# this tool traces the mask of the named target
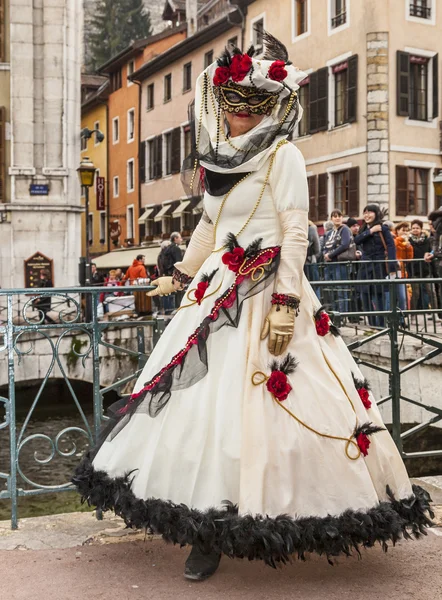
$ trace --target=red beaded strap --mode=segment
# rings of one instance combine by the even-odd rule
[[[299,298],[285,294],[273,293],[271,301],[272,305],[282,306],[286,306],[294,309],[297,316],[299,312],[300,301]]]
[[[186,274],[181,272],[176,268],[175,268],[172,275],[173,280],[181,284],[184,288],[188,286],[194,278]]]

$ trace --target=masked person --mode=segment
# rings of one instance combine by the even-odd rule
[[[196,85],[196,146],[200,165],[204,168],[205,212],[194,233],[183,260],[175,264],[174,276],[156,279],[158,295],[186,287],[186,293],[179,310],[151,354],[129,400],[121,401],[100,442],[80,464],[73,481],[86,500],[102,509],[114,509],[131,527],[148,527],[173,543],[193,546],[185,568],[186,578],[202,580],[215,573],[222,555],[263,560],[271,566],[314,551],[329,557],[400,538],[407,530],[420,531],[427,523],[428,496],[420,487],[412,487],[395,444],[384,427],[375,402],[362,375],[320,304],[303,272],[307,247],[308,193],[305,166],[299,149],[286,141],[302,113],[297,97],[298,83],[306,76],[289,63],[286,48],[267,33],[263,58],[254,59],[253,50],[228,52],[201,74]]]

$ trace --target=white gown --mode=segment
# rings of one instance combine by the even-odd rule
[[[173,391],[165,408],[154,418],[145,413],[135,412],[118,434],[107,438],[89,466],[87,486],[76,483],[85,497],[104,508],[113,508],[131,523],[140,526],[140,521],[114,501],[103,501],[98,491],[95,497],[91,474],[102,474],[104,487],[123,481],[132,501],[155,501],[165,512],[169,506],[182,505],[198,521],[196,514],[210,520],[210,508],[222,511],[223,500],[237,506],[236,524],[253,515],[253,523],[272,524],[279,515],[288,515],[291,525],[304,523],[313,517],[319,532],[332,515],[342,543],[336,548],[319,540],[313,542],[288,545],[284,551],[274,548],[262,550],[260,541],[238,549],[235,542],[218,541],[221,550],[232,556],[247,556],[268,561],[284,560],[293,552],[316,551],[330,555],[346,552],[345,548],[398,538],[410,526],[417,534],[427,523],[428,499],[419,487],[413,491],[405,467],[389,433],[383,430],[371,436],[368,455],[355,458],[357,451],[353,445],[347,454],[345,441],[320,436],[317,432],[346,439],[352,436],[356,426],[369,422],[382,426],[382,420],[373,396],[368,411],[364,406],[353,381],[363,377],[341,338],[317,333],[313,316],[321,305],[301,270],[297,275],[301,288],[300,313],[296,318],[294,334],[287,351],[299,362],[295,372],[288,377],[292,390],[283,403],[303,424],[296,420],[273,399],[266,386],[252,379],[256,371],[270,376],[270,363],[274,359],[260,335],[264,320],[271,306],[271,294],[278,291],[278,277],[259,293],[244,301],[238,327],[225,326],[210,335],[207,341],[208,373],[189,388]],[[258,238],[262,238],[261,248],[280,246],[283,242],[280,214],[286,207],[299,211],[306,225],[306,195],[304,166],[299,172],[299,151],[291,144],[277,152],[270,179],[258,208],[238,240],[243,248]],[[206,294],[219,290],[216,294],[190,306],[187,297],[155,347],[135,387],[137,393],[185,346],[189,337],[210,312],[217,297],[232,284],[236,275],[222,261],[223,252],[213,252],[202,265],[194,280],[198,282],[201,275],[218,269]],[[227,200],[219,222],[214,248],[220,248],[229,232],[236,233],[249,218],[262,188],[268,167],[268,162],[236,187]],[[342,514],[351,515],[368,511],[372,516],[387,506],[386,520],[399,520],[380,534],[376,524],[358,539],[347,539]],[[178,543],[196,543],[195,536],[183,532],[184,522],[178,534],[162,524],[162,516],[151,518],[148,507],[141,522],[165,534],[165,538]],[[222,198],[205,193],[205,209],[212,221],[216,220]],[[411,515],[402,505],[414,498],[415,514]],[[293,188],[293,167],[300,173],[299,187]],[[395,519],[388,511],[396,503]],[[136,504],[144,511],[147,504]]]

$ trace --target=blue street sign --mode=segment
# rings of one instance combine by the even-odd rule
[[[33,196],[41,195],[45,195],[45,196],[49,194],[49,185],[47,184],[31,184],[30,187],[30,195]]]

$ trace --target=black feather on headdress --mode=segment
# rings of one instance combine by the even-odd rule
[[[263,41],[264,47],[263,56],[263,60],[281,60],[288,64],[289,60],[289,57],[287,49],[285,45],[267,31],[263,31]]]
[[[232,55],[228,48],[226,47],[223,52],[217,60],[217,65],[220,67],[230,67],[231,63]]]
[[[253,57],[255,55],[256,51],[254,45],[252,44],[249,48],[246,53],[248,56]]]

